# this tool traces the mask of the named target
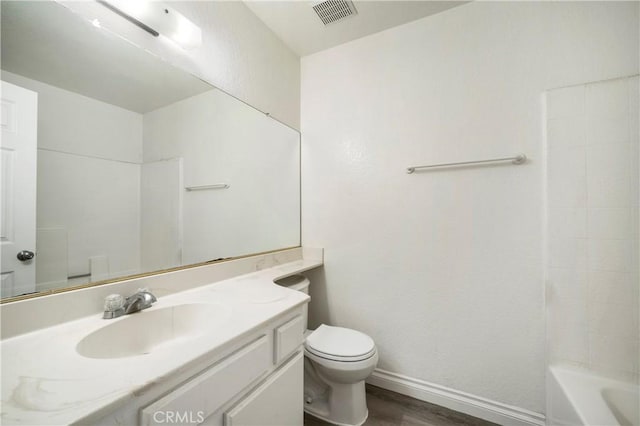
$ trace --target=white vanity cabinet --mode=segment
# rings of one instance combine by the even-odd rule
[[[2,305],[2,317],[14,320],[0,340],[2,356],[2,425],[42,424],[55,425],[128,426],[161,424],[168,425],[299,425],[303,424],[303,344],[306,325],[306,305],[310,300],[307,294],[275,284],[284,277],[300,273],[323,265],[321,256],[303,260],[300,248],[292,252],[299,258],[289,261],[288,252],[263,255],[128,281]],[[131,294],[132,289],[148,286],[158,293],[159,299],[150,309],[105,322],[95,303],[109,293]],[[47,312],[69,311],[70,304],[82,305],[64,322],[65,315],[45,315],[24,327],[16,325],[26,312],[43,308]]]
[[[299,426],[303,424],[303,353],[302,346],[304,335],[301,306],[287,314],[281,315],[235,344],[232,348],[214,359],[205,367],[190,369],[156,386],[151,385],[142,397],[134,397],[126,406],[91,423],[102,425],[128,424],[153,425],[169,425],[262,426]],[[167,383],[174,383],[170,388]]]

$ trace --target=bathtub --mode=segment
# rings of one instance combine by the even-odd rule
[[[596,375],[590,372],[571,368],[554,366],[549,369],[548,385],[547,424],[551,426],[572,426],[576,425],[593,426],[615,426],[640,425],[640,397],[638,385],[623,382]]]

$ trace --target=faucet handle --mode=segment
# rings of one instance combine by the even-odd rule
[[[116,318],[124,314],[125,311],[124,308],[125,301],[122,295],[118,294],[111,294],[106,297],[104,303],[104,310],[103,319],[109,319]]]
[[[104,303],[104,310],[111,312],[115,311],[124,307],[125,300],[122,295],[118,294],[111,294],[106,297]]]

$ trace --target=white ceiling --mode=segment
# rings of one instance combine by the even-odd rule
[[[311,7],[320,1],[303,0],[299,1],[267,1],[245,0],[245,4],[270,28],[278,35],[281,40],[300,56],[304,56],[415,20],[467,3],[467,1],[402,1],[353,1],[359,14],[331,24],[325,27]]]
[[[90,97],[140,113],[145,113],[205,91],[212,90],[212,86],[110,33],[93,25],[56,2],[30,1],[2,1],[1,26],[1,61],[2,69],[67,90]]]

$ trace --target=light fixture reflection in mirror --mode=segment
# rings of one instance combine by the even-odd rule
[[[163,35],[169,38],[186,50],[191,50],[200,47],[202,43],[202,33],[200,28],[173,8],[162,2],[142,0],[96,0],[101,4],[120,16],[155,36]]]
[[[20,244],[20,250],[35,248],[36,256],[29,266],[36,272],[35,294],[42,294],[83,284],[119,280],[123,277],[299,246],[300,228],[299,133],[225,93],[100,28],[99,22],[84,20],[56,2],[3,2],[1,29],[2,80],[37,95],[37,171],[19,170],[20,175],[36,175],[35,242]],[[2,298],[8,298],[27,293],[17,280],[3,280]],[[225,190],[186,190],[194,187],[227,184]],[[12,275],[3,261],[3,278]],[[3,256],[16,257],[2,245]]]

